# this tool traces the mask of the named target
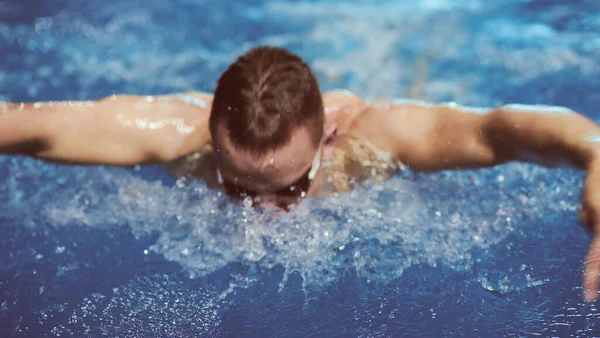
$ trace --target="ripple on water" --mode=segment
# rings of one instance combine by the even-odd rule
[[[75,304],[58,304],[39,312],[39,324],[44,325],[48,323],[55,325],[49,331],[56,336],[125,336],[130,337],[157,336],[176,337],[213,335],[221,320],[218,314],[218,294],[210,290],[188,285],[166,275],[158,275],[151,277],[135,279],[125,286],[113,289],[110,295],[95,293]],[[64,324],[56,325],[57,321]]]

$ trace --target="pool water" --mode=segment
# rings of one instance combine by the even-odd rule
[[[368,337],[529,336],[600,336],[600,313],[596,305],[581,301],[582,266],[590,237],[577,218],[584,172],[514,164],[484,170],[427,174],[403,173],[382,184],[368,183],[340,197],[305,201],[287,215],[257,211],[244,204],[234,204],[199,181],[184,185],[161,165],[130,168],[63,166],[25,158],[3,156],[0,161],[0,336],[216,337],[245,336],[265,337],[348,336]],[[0,100],[19,101],[96,99],[115,93],[149,95],[193,90],[213,92],[217,78],[229,63],[253,45],[268,44],[289,48],[306,59],[314,69],[324,90],[347,88],[366,98],[410,98],[490,107],[508,103],[565,105],[600,122],[600,5],[597,1],[453,0],[393,1],[232,1],[176,0],[106,2],[98,0],[9,0],[0,4]]]

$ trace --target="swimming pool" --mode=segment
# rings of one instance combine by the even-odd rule
[[[182,336],[351,336],[374,337],[409,336],[600,336],[600,314],[595,304],[584,304],[581,295],[581,267],[590,238],[577,219],[583,174],[572,170],[548,170],[530,165],[512,164],[485,170],[433,174],[400,174],[384,184],[368,184],[340,197],[306,202],[283,217],[234,204],[199,181],[184,185],[160,166],[125,168],[60,166],[25,158],[0,157],[0,333],[4,336],[109,336],[113,337]],[[459,0],[391,1],[257,1],[247,5],[237,1],[210,2],[201,0],[104,2],[100,1],[12,1],[0,3],[0,101],[94,99],[115,93],[152,94],[193,90],[213,91],[217,77],[227,64],[249,47],[263,43],[286,47],[303,56],[315,70],[324,89],[347,88],[366,98],[409,97],[431,101],[454,101],[471,106],[490,106],[512,102],[566,105],[599,122],[600,88],[600,5],[592,1]]]

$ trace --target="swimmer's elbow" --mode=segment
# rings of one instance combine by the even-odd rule
[[[180,155],[177,149],[168,147],[158,147],[153,149],[149,149],[142,153],[143,157],[141,159],[142,164],[162,164],[170,162],[180,157]]]
[[[36,138],[32,139],[26,139],[20,140],[16,142],[12,142],[8,144],[0,144],[0,154],[11,155],[23,156],[36,157],[41,153],[48,150],[51,147],[48,141],[41,138]]]
[[[512,120],[513,116],[505,110],[501,108],[492,111],[484,115],[480,134],[485,145],[493,155],[493,165],[502,164],[514,160],[514,149],[513,140],[508,138],[512,131],[510,126],[515,124]]]
[[[33,157],[40,152],[47,150],[51,147],[51,141],[43,121],[38,116],[27,114],[27,111],[8,115],[2,118],[2,110],[0,110],[0,154],[29,156]],[[6,107],[16,106],[17,105],[7,104]]]

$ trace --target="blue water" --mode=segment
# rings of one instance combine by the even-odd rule
[[[0,336],[151,337],[211,336],[303,337],[357,336],[361,337],[534,336],[600,336],[600,312],[595,304],[584,304],[581,295],[582,265],[590,238],[577,219],[584,173],[517,164],[476,171],[400,175],[383,184],[368,184],[338,198],[306,202],[284,217],[233,204],[198,181],[185,186],[160,166],[125,168],[60,166],[26,158],[0,157]],[[390,1],[270,1],[137,0],[110,2],[98,0],[8,0],[0,3],[0,100],[19,101],[93,99],[116,93],[153,94],[192,90],[213,91],[220,72],[251,45],[270,44],[289,48],[304,57],[314,69],[324,89],[347,88],[366,98],[415,98],[431,101],[453,100],[466,105],[491,106],[512,102],[566,105],[598,121],[600,101],[600,5],[597,1],[455,0]]]

